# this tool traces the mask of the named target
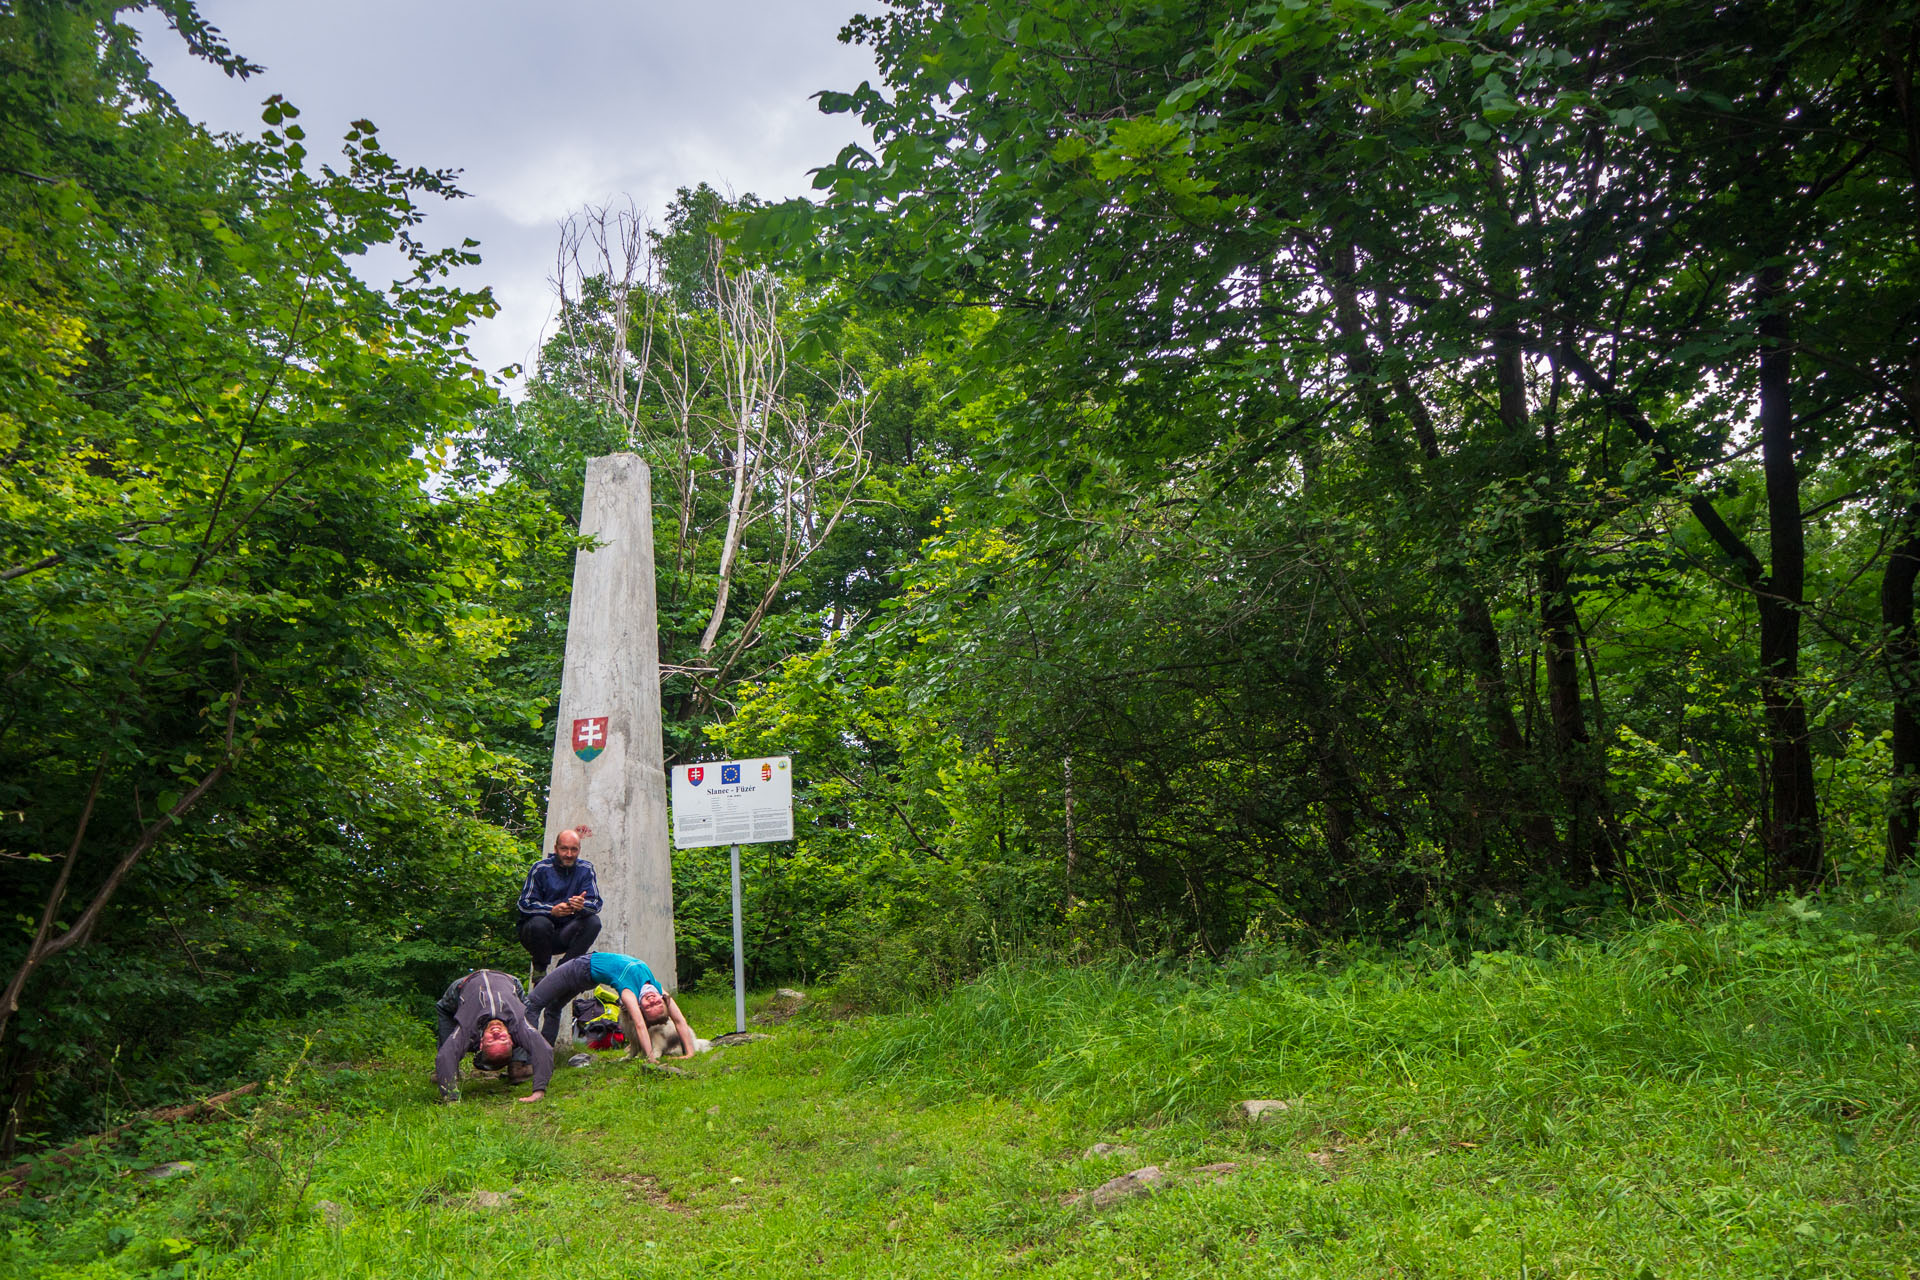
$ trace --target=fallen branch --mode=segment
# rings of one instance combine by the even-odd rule
[[[7,1190],[17,1191],[36,1167],[49,1162],[70,1168],[75,1156],[88,1147],[103,1144],[116,1138],[136,1125],[145,1122],[166,1122],[189,1119],[218,1108],[228,1101],[254,1093],[261,1087],[258,1081],[213,1096],[203,1101],[155,1109],[103,1132],[89,1136],[58,1151],[15,1166],[0,1173],[0,1187],[0,1195]]]

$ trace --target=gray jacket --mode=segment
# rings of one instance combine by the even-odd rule
[[[553,1070],[552,1050],[541,1035],[526,1020],[522,988],[518,979],[500,971],[477,970],[451,984],[438,1003],[440,1044],[435,1063],[434,1078],[444,1097],[455,1096],[459,1057],[478,1049],[481,1032],[489,1022],[497,1018],[505,1022],[516,1048],[515,1058],[525,1057],[533,1067],[531,1085],[534,1092],[547,1089]]]

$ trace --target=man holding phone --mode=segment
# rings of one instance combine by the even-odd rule
[[[580,857],[581,841],[592,833],[585,825],[563,830],[556,836],[553,853],[534,864],[529,870],[518,903],[520,939],[531,955],[531,982],[536,983],[545,977],[555,954],[568,961],[585,955],[600,932],[601,899],[592,863]]]

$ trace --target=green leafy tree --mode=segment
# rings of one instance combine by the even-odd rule
[[[1828,485],[1837,464],[1872,471],[1886,454],[1913,312],[1902,126],[1911,62],[1891,53],[1913,16],[1843,4],[1617,5],[1544,2],[1513,5],[1047,5],[904,3],[848,29],[875,49],[886,85],[822,98],[874,128],[877,153],[851,147],[821,173],[825,204],[788,203],[749,219],[747,248],[782,248],[867,298],[935,308],[970,300],[994,307],[993,341],[977,354],[1016,383],[991,442],[997,465],[1068,491],[1104,457],[1147,486],[1167,467],[1204,466],[1243,490],[1340,485],[1390,495],[1371,515],[1407,531],[1406,551],[1449,587],[1433,604],[1456,620],[1455,654],[1483,711],[1479,752],[1505,758],[1497,770],[1465,765],[1453,785],[1490,798],[1533,865],[1573,877],[1614,875],[1623,837],[1595,724],[1605,679],[1584,613],[1691,573],[1699,590],[1728,577],[1752,610],[1751,685],[1764,725],[1756,790],[1768,882],[1806,885],[1826,870],[1804,662],[1804,618],[1819,612],[1844,645],[1861,630],[1839,571],[1829,598],[1809,596],[1807,511],[1869,515],[1864,492]],[[1909,662],[1904,553],[1892,557],[1881,616],[1892,666]],[[1677,557],[1659,566],[1615,533],[1658,511]],[[1514,683],[1509,644],[1542,668],[1544,733],[1532,734],[1533,682]],[[1738,459],[1757,451],[1764,506],[1743,518]],[[1397,614],[1392,588],[1353,607]],[[1872,540],[1845,544],[1870,567],[1880,555]],[[1896,548],[1905,517],[1877,511]],[[1450,843],[1479,847],[1470,821]]]
[[[423,455],[493,396],[465,352],[464,325],[492,311],[491,298],[445,284],[450,268],[477,260],[469,245],[434,251],[417,239],[421,198],[459,195],[449,174],[401,165],[384,151],[370,122],[353,124],[338,162],[316,162],[291,104],[269,98],[258,142],[214,137],[184,119],[152,80],[113,4],[28,4],[0,13],[0,58],[8,127],[0,135],[0,448],[8,462],[0,484],[0,663],[9,693],[0,729],[0,805],[11,815],[0,841],[24,933],[7,950],[10,980],[0,1003],[0,1035],[10,1026],[35,975],[51,959],[98,940],[115,900],[152,853],[186,837],[235,841],[286,778],[281,765],[338,748],[341,725],[372,708],[414,645],[472,646],[466,603],[445,575],[451,561],[474,582],[473,541],[433,509]],[[184,2],[159,6],[190,45],[237,75],[250,72]],[[382,289],[354,275],[354,262],[376,244],[399,248],[410,275]]]

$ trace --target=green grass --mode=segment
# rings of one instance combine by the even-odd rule
[[[234,1124],[147,1135],[148,1149],[102,1157],[3,1210],[0,1275],[330,1277],[935,1275],[1441,1277],[1913,1276],[1920,1249],[1920,1157],[1913,1100],[1920,1077],[1920,981],[1911,905],[1880,903],[1844,920],[1789,911],[1633,928],[1606,942],[1558,943],[1456,963],[1399,957],[1333,965],[1251,962],[1213,973],[1035,966],[1003,969],[917,1012],[845,1023],[810,1020],[700,1060],[686,1079],[608,1063],[558,1073],[548,1103],[523,1107],[483,1082],[456,1108],[431,1105],[424,1045],[392,1068],[309,1072]],[[1147,1163],[1174,1175],[1164,1191],[1102,1209],[1075,1195]],[[150,1184],[120,1169],[183,1154],[194,1143],[192,1173]],[[1296,1100],[1285,1114],[1251,1125],[1232,1118],[1230,1103],[1250,1096]],[[710,1033],[731,1024],[731,1000],[690,998],[693,1025]],[[1101,1140],[1131,1145],[1133,1153],[1083,1158]],[[477,1207],[475,1192],[514,1193],[505,1208]],[[1191,1171],[1224,1160],[1240,1167],[1217,1180]],[[332,1226],[314,1208],[325,1199],[349,1216]]]

